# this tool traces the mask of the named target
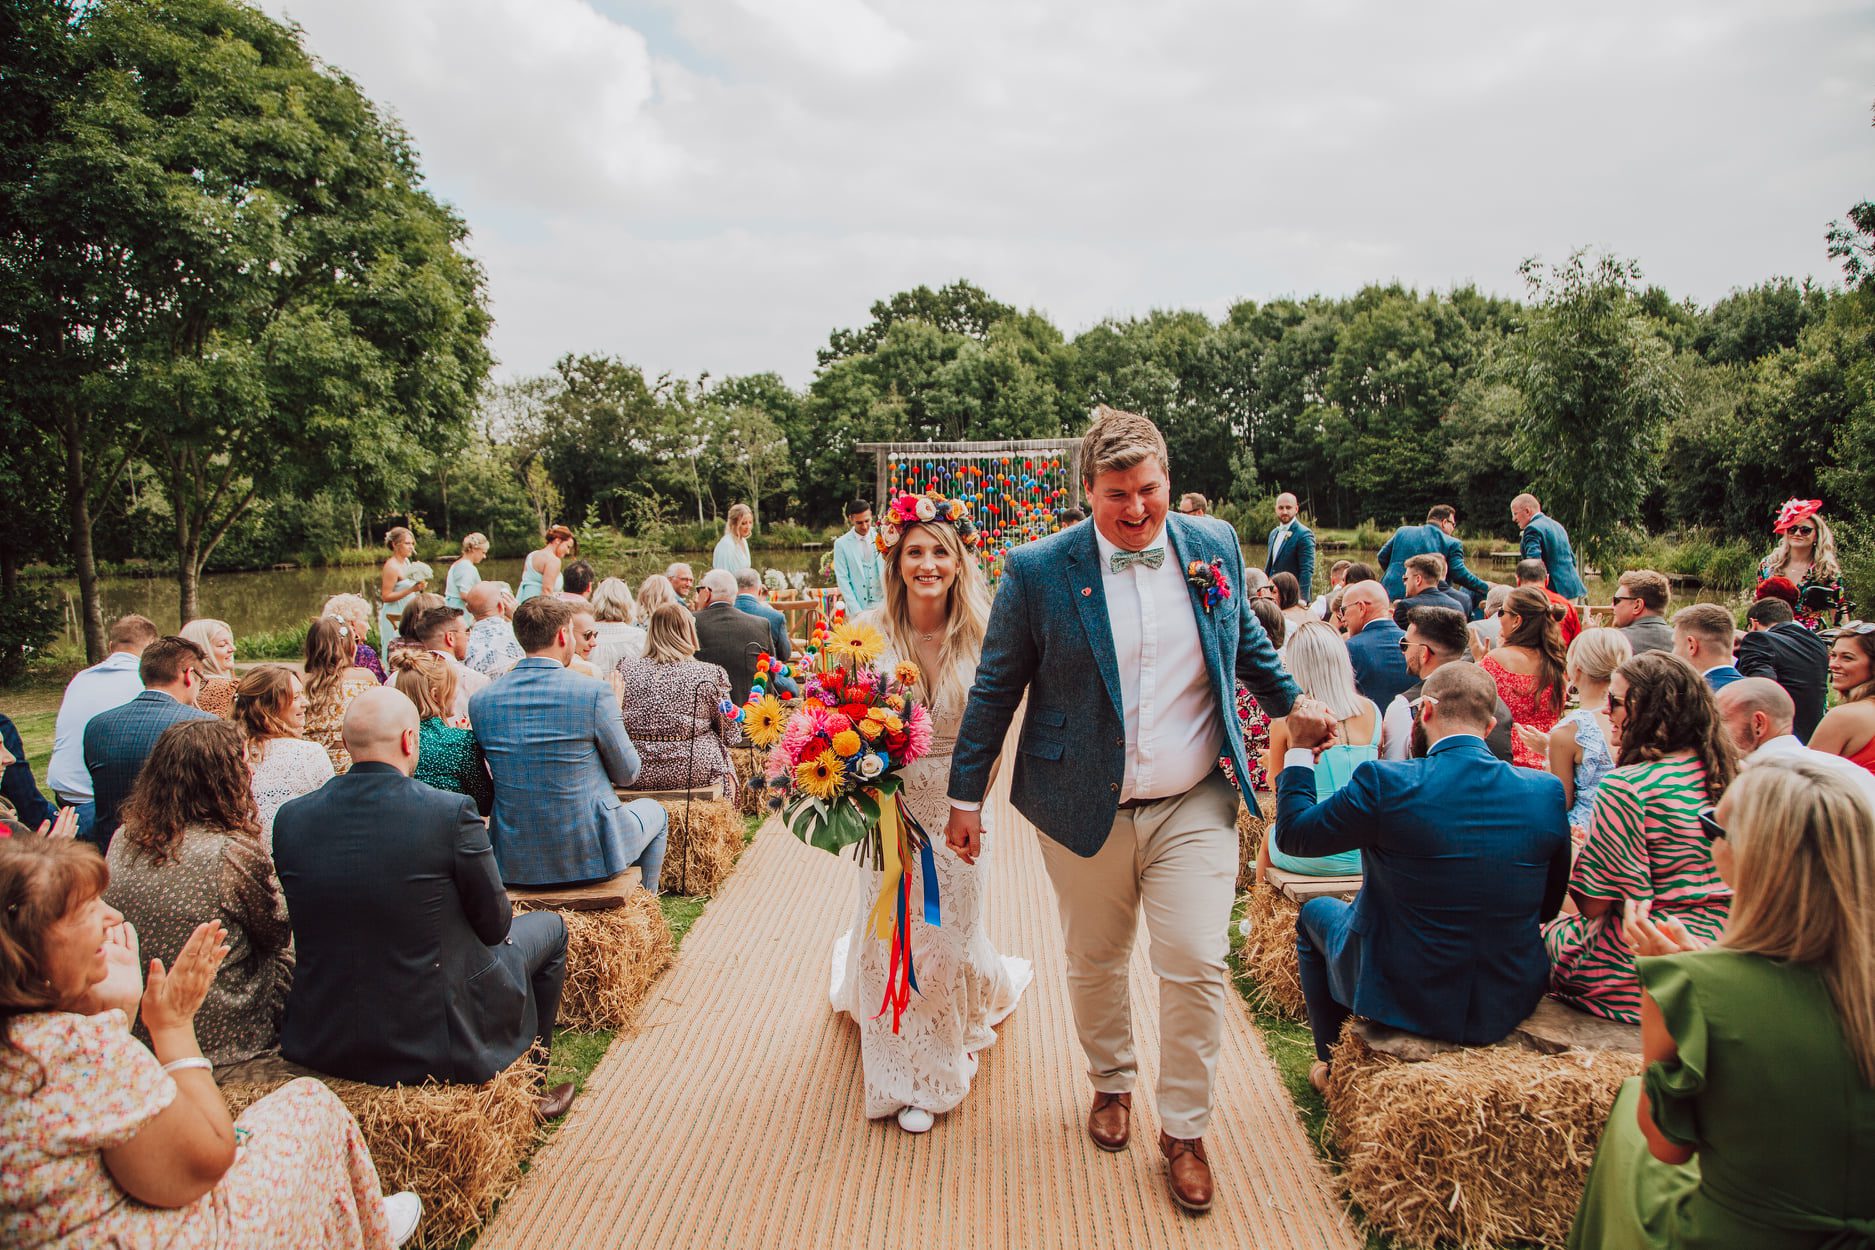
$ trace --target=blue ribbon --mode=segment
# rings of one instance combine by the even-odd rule
[[[920,846],[924,884],[924,918],[927,925],[935,927],[941,926],[938,883],[934,851],[930,839],[925,837]]]

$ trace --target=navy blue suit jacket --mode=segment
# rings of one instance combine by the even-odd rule
[[[1551,589],[1570,600],[1579,600],[1586,597],[1587,591],[1580,577],[1568,534],[1560,523],[1543,513],[1537,513],[1521,533],[1520,554],[1523,559],[1540,559],[1546,565]]]
[[[1362,630],[1348,638],[1347,645],[1359,693],[1372,700],[1383,713],[1395,697],[1414,683],[1399,644],[1405,632],[1391,620],[1383,617],[1369,622]]]
[[[1465,588],[1480,605],[1489,594],[1490,584],[1477,577],[1466,566],[1464,544],[1433,523],[1401,527],[1379,550],[1376,557],[1382,568],[1382,580],[1391,600],[1404,598],[1404,570],[1407,559],[1420,554],[1435,554],[1444,558],[1447,566],[1446,582]]]
[[[56,817],[56,810],[38,789],[21,736],[10,718],[0,714],[0,741],[15,760],[0,776],[0,795],[12,802],[21,822],[30,830],[36,830],[39,825]]]
[[[1266,554],[1265,573],[1273,577],[1276,573],[1286,571],[1292,573],[1298,579],[1304,603],[1311,597],[1311,588],[1316,562],[1316,541],[1312,531],[1297,518],[1286,527],[1280,525],[1271,530],[1267,540],[1266,551],[1274,551],[1273,555]],[[1276,539],[1286,528],[1290,531],[1279,550],[1276,549]]]
[[[1546,989],[1551,969],[1538,925],[1560,909],[1570,872],[1570,840],[1561,782],[1547,773],[1501,762],[1474,736],[1438,740],[1423,760],[1363,762],[1342,789],[1317,804],[1313,768],[1284,768],[1277,781],[1277,821],[1285,853],[1315,857],[1359,848],[1363,861],[1363,884],[1338,943],[1323,951],[1337,998],[1356,1014],[1389,1026],[1444,1040],[1481,1046],[1499,1041],[1534,1010]]]
[[[1765,677],[1777,682],[1790,695],[1795,706],[1794,734],[1806,744],[1825,712],[1827,703],[1829,643],[1798,622],[1780,622],[1765,630],[1748,632],[1736,647],[1736,667],[1746,677]]]
[[[172,725],[187,720],[214,719],[213,715],[183,703],[163,691],[146,689],[128,702],[95,715],[86,725],[82,743],[86,766],[93,781],[96,817],[87,839],[92,842],[105,852],[120,824],[119,811],[158,738]]]

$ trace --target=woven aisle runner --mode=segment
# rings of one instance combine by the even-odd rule
[[[1130,1150],[1109,1156],[1089,1143],[1082,1128],[1090,1092],[1070,1016],[1059,924],[1033,829],[1009,807],[1004,783],[988,805],[996,840],[988,909],[990,933],[999,950],[1034,960],[1037,979],[988,1051],[966,1102],[921,1138],[863,1118],[858,1031],[828,1008],[830,946],[857,910],[858,869],[792,839],[773,821],[760,832],[640,1014],[641,1032],[614,1044],[570,1115],[478,1243],[479,1250],[562,1246],[776,1248],[811,1246],[937,1248],[1112,1247],[1349,1248],[1362,1244],[1307,1139],[1255,1028],[1233,994],[1219,1068],[1216,1112],[1207,1143],[1221,1193],[1213,1212],[1199,1219],[1178,1214],[1165,1191],[1150,1090],[1157,1070],[1156,989],[1147,964],[1143,926],[1131,969],[1141,1080]]]

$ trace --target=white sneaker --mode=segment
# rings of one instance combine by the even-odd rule
[[[413,1192],[403,1191],[383,1198],[384,1207],[393,1245],[401,1247],[413,1237],[418,1228],[423,1210],[419,1196]]]
[[[908,1133],[921,1134],[930,1130],[934,1124],[934,1116],[927,1110],[913,1106],[906,1106],[899,1111],[897,1118],[899,1126]]]

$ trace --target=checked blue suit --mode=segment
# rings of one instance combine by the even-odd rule
[[[488,830],[503,883],[513,886],[541,886],[606,880],[638,864],[646,887],[656,890],[666,841],[667,817],[657,802],[647,799],[622,802],[613,789],[636,780],[642,763],[626,731],[610,685],[570,671],[548,656],[525,656],[505,675],[470,698],[469,715],[495,783],[495,802]]]
[[[159,737],[174,724],[194,720],[215,720],[213,715],[178,700],[164,691],[146,689],[128,702],[95,715],[84,728],[83,747],[86,767],[93,781],[96,814],[89,832],[79,835],[105,852],[120,826],[119,812]]]

